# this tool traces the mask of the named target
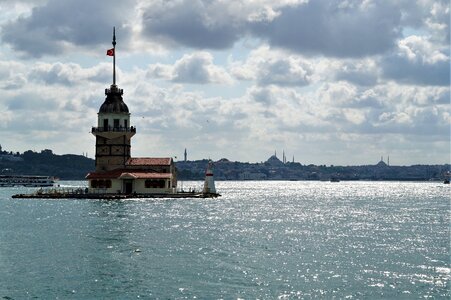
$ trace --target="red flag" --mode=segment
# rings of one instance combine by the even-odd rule
[[[114,48],[110,49],[108,49],[106,53],[107,56],[114,56]]]

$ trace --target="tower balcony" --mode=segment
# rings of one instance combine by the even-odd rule
[[[136,131],[136,128],[132,126],[130,127],[115,127],[110,126],[106,127],[92,127],[92,129],[91,133],[96,136],[101,136],[109,139],[114,138],[120,137],[125,135],[126,137],[130,138],[135,135]]]
[[[136,133],[136,129],[134,126],[128,127],[118,126],[120,127],[107,126],[109,127],[92,127],[92,133],[111,132],[127,132]]]

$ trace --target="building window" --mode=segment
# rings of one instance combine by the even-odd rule
[[[119,124],[120,120],[118,119],[114,119],[113,124],[114,124],[114,128],[117,129],[118,129],[120,125],[119,126],[120,122]]]
[[[165,188],[166,185],[165,180],[161,179],[149,179],[145,181],[145,188]]]
[[[112,184],[111,180],[107,179],[109,180],[91,180],[91,188],[111,188]]]

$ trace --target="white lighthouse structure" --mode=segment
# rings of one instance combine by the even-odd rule
[[[213,173],[213,164],[211,160],[210,160],[207,166],[206,172],[205,174],[205,178],[203,190],[203,194],[216,194],[216,190],[215,185]]]

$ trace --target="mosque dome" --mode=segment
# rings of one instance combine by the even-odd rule
[[[106,98],[104,102],[101,106],[99,110],[99,113],[129,113],[129,110],[127,106],[124,102],[122,97],[123,91],[122,89],[118,89],[115,85],[112,85],[110,89],[106,89],[105,92]]]

